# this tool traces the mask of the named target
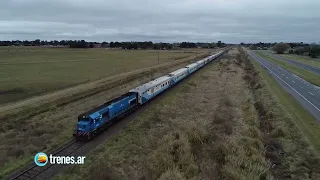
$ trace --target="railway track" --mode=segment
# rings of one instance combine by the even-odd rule
[[[40,175],[57,165],[48,163],[47,165],[41,167],[36,165],[36,164],[31,165],[25,170],[24,170],[13,177],[10,179],[15,180],[21,180],[38,179],[42,179],[44,178],[39,178]],[[65,146],[64,146],[54,153],[52,153],[53,155],[58,156],[66,156],[70,155],[77,150],[86,144],[87,142],[76,141],[75,139],[72,139],[68,141]]]
[[[20,171],[20,172],[16,173],[13,175],[11,175],[10,179],[15,180],[37,179],[49,179],[51,178],[56,174],[51,172],[56,170],[55,169],[60,168],[56,166],[62,166],[64,165],[52,164],[48,163],[48,164],[42,167],[38,166],[33,162],[33,163],[29,165],[26,169]],[[69,156],[73,153],[74,153],[83,146],[88,143],[88,142],[79,141],[77,141],[74,139],[70,139],[68,142],[59,149],[56,151],[52,151],[56,153],[51,153],[52,155],[57,156]],[[126,112],[120,116],[116,119],[115,120],[113,124],[121,121],[119,120],[130,114],[141,106],[137,106],[131,110]],[[87,146],[83,148],[87,148],[89,146]],[[88,141],[90,142],[94,142],[92,141]]]

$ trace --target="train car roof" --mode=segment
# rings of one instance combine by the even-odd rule
[[[172,76],[177,75],[186,71],[187,71],[187,68],[183,68],[179,69],[168,74]]]
[[[97,112],[101,110],[118,101],[121,99],[122,99],[128,96],[133,94],[135,92],[129,92],[125,94],[112,100],[107,102],[102,105],[96,107],[86,112],[79,115],[78,118],[87,117],[95,117],[97,116],[96,113]]]
[[[187,65],[186,68],[191,68],[198,65],[197,63],[194,63]]]
[[[165,76],[163,76],[149,82],[135,88],[129,91],[130,92],[140,92],[138,93],[144,92],[151,88],[156,86],[163,82],[171,79],[171,77],[167,75]]]
[[[201,63],[204,62],[204,58],[203,60],[198,60],[197,63]]]

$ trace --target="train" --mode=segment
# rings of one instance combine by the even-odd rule
[[[141,85],[131,90],[125,94],[112,100],[107,102],[102,105],[95,108],[79,115],[75,130],[73,134],[77,140],[90,140],[109,127],[115,122],[119,120],[124,116],[131,112],[140,106],[143,105],[155,97],[168,89],[181,81],[206,65],[224,53],[224,50],[217,53],[209,56],[163,76]]]

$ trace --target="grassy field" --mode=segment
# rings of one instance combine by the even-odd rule
[[[275,63],[280,65],[280,66],[297,75],[309,82],[315,85],[320,86],[320,77],[316,74],[306,70],[298,67],[289,63],[278,59],[268,55],[266,55],[258,51],[255,51],[258,55],[271,61]]]
[[[255,105],[260,115],[260,128],[264,135],[264,139],[266,150],[266,157],[270,163],[270,170],[276,179],[320,179],[319,139],[318,141],[320,127],[314,118],[284,90],[280,86],[257,62],[253,60],[249,61],[247,55],[242,51],[241,55],[243,60],[248,63],[246,69],[252,71],[246,79],[252,84],[252,91],[255,98]]]
[[[284,55],[279,55],[287,58],[288,58],[292,60],[294,60],[298,62],[304,63],[315,67],[320,67],[320,58],[310,58],[309,56],[305,56],[290,54],[282,54]]]
[[[290,116],[291,120],[292,118],[296,124],[299,128],[301,132],[303,132],[305,136],[310,142],[316,150],[320,156],[320,143],[319,139],[320,135],[320,126],[316,119],[304,108],[289,94],[284,90],[282,89],[275,79],[270,76],[267,72],[263,70],[259,64],[256,61],[252,60],[253,63],[255,68],[259,71],[261,77],[263,78],[269,92],[273,92],[275,97],[282,106]]]
[[[3,111],[0,115],[1,122],[0,129],[0,178],[9,174],[9,173],[32,160],[34,154],[41,150],[47,152],[55,148],[65,141],[71,138],[74,126],[75,126],[79,113],[87,111],[127,92],[131,89],[140,85],[145,82],[173,71],[201,58],[199,55],[185,58],[172,62],[162,64],[121,74],[111,78],[106,78],[59,91],[43,96],[39,96],[35,98],[10,105],[14,107],[11,111]],[[0,111],[7,108],[4,106]],[[6,115],[2,117],[3,113],[7,113]],[[23,104],[22,109],[19,105]]]
[[[165,180],[204,179],[240,180],[255,179],[320,179],[320,162],[298,130],[288,114],[275,99],[267,84],[260,80],[259,76],[244,54],[239,55],[236,50],[231,50],[228,56],[217,63],[208,66],[170,91],[159,101],[146,109],[142,116],[138,117],[131,122],[128,127],[100,146],[89,155],[85,166],[73,166],[70,171],[57,177],[56,180],[69,179],[150,179]]]
[[[79,49],[57,48],[16,47],[0,47],[0,104],[18,100],[48,92],[68,87],[74,85],[129,71],[152,66],[158,64],[158,51],[154,50],[121,50],[99,49]],[[186,49],[182,50],[160,51],[159,60],[160,63],[166,63],[198,54],[209,50],[195,49]]]
[[[243,77],[244,72],[242,68],[238,67],[232,59],[237,51],[233,50],[229,54],[230,59],[224,59],[220,62],[209,65],[171,90],[155,104],[148,107],[142,115],[131,121],[128,127],[97,148],[88,158],[87,162],[83,167],[75,166],[68,173],[61,175],[56,179],[147,179],[172,180],[195,179],[231,179],[256,179],[272,176],[268,171],[268,164],[263,155],[264,147],[262,143],[262,137],[259,131],[259,122],[258,115],[255,109],[250,91]]]

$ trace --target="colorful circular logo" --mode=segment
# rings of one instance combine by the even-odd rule
[[[48,162],[48,157],[45,153],[39,152],[41,153],[37,153],[34,158],[34,161],[36,165],[41,166],[45,166]]]

